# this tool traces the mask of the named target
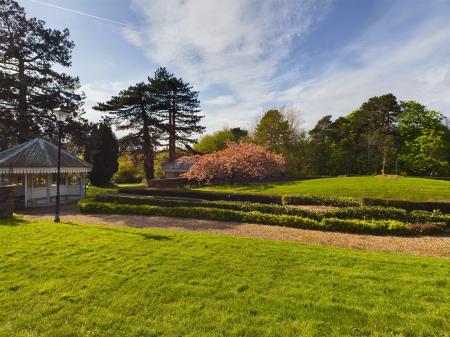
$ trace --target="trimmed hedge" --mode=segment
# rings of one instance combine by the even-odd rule
[[[423,232],[424,228],[418,225],[413,226],[399,221],[391,220],[361,220],[347,219],[325,218],[321,220],[316,220],[293,215],[277,214],[268,214],[255,211],[247,212],[213,208],[197,207],[173,207],[103,203],[87,200],[81,200],[79,204],[80,211],[88,213],[132,214],[156,216],[164,216],[213,220],[246,222],[300,228],[339,231],[362,233],[382,234],[386,233],[395,234],[415,234]],[[443,231],[445,227],[434,224],[425,228],[427,231]]]
[[[326,197],[311,196],[304,195],[286,195],[281,198],[284,205],[323,205],[330,206],[343,207],[360,206],[361,204],[359,201],[351,198]]]
[[[213,192],[192,190],[149,189],[132,189],[127,188],[123,189],[119,189],[119,193],[148,196],[162,196],[171,197],[194,198],[215,201],[219,200],[234,201],[243,201],[270,204],[281,204],[282,200],[281,196],[265,194],[252,194],[230,193]]]
[[[275,204],[268,204],[232,201],[210,201],[199,199],[178,198],[156,197],[133,196],[115,195],[98,195],[93,198],[96,202],[118,203],[136,205],[146,205],[170,207],[199,207],[224,209],[248,212],[256,211],[263,213],[278,214],[293,215],[320,220],[321,217],[319,212],[294,208]]]
[[[286,195],[282,196],[267,194],[253,194],[216,192],[193,190],[155,189],[134,189],[127,188],[123,189],[119,189],[119,193],[146,196],[153,196],[196,199],[200,199],[212,201],[237,201],[267,204],[290,205],[322,205],[340,207],[377,206],[405,209],[410,211],[417,210],[423,210],[432,212],[436,210],[445,213],[450,214],[450,202],[416,202],[400,200],[365,198],[360,201],[352,198],[334,197],[325,197],[302,195]]]
[[[209,201],[197,199],[190,199],[154,197],[142,197],[118,195],[98,195],[93,198],[96,202],[117,203],[135,205],[147,205],[169,207],[196,207],[226,209],[231,210],[249,212],[256,211],[262,213],[293,215],[318,220],[325,218],[372,220],[396,220],[411,223],[444,223],[450,226],[450,217],[442,214],[423,211],[418,211],[408,212],[404,209],[400,209],[387,207],[373,207],[367,206],[342,208],[337,210],[332,210],[324,212],[319,212],[272,204],[264,204],[244,202],[214,201]]]
[[[259,194],[229,193],[192,190],[157,189],[134,189],[127,188],[123,189],[119,189],[119,193],[136,195],[149,196],[177,197],[202,199],[212,201],[238,201],[258,203],[268,204],[303,205],[326,205],[339,207],[360,206],[360,202],[354,199],[348,198],[326,197],[295,195],[288,195],[282,196],[267,194]]]
[[[413,210],[423,210],[432,212],[433,211],[438,210],[444,213],[450,214],[450,202],[417,202],[401,200],[380,199],[370,198],[362,198],[362,205],[374,206],[393,207],[400,208],[412,211]]]

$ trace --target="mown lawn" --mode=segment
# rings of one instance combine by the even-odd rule
[[[395,255],[291,243],[162,231],[40,222],[0,222],[0,336],[220,336],[446,336],[450,330],[450,260]]]
[[[389,199],[396,199],[416,201],[450,201],[450,181],[436,180],[421,178],[397,177],[388,177],[373,176],[369,177],[355,177],[327,178],[289,182],[239,185],[207,186],[199,188],[205,190],[248,193],[291,194],[299,194],[319,196],[329,196],[361,198],[367,197]]]

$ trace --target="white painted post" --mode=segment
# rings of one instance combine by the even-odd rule
[[[85,197],[84,182],[84,173],[80,173],[80,197],[81,199]]]
[[[24,192],[25,196],[24,197],[24,201],[25,207],[28,207],[28,195],[27,197],[28,191],[28,180],[27,175],[29,174],[25,173],[24,176]]]
[[[32,202],[33,196],[33,173],[30,173],[30,192],[29,199],[31,207],[33,204],[33,200]]]

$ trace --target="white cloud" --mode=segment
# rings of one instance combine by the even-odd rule
[[[133,83],[130,81],[117,81],[113,82],[101,81],[94,81],[96,82],[87,83],[81,86],[80,90],[86,94],[86,100],[84,108],[86,112],[85,117],[92,121],[99,121],[103,113],[93,110],[92,107],[96,105],[100,102],[105,102],[110,99],[112,95],[116,95],[119,91],[125,89]]]
[[[233,96],[229,95],[221,95],[223,96],[218,96],[212,99],[207,100],[203,103],[208,106],[220,106],[229,105],[235,103],[237,103],[236,102]]]
[[[143,40],[142,33],[138,30],[137,29],[132,27],[133,26],[127,26],[122,28],[121,32],[125,39],[132,44],[137,47],[141,47],[145,45]]]
[[[293,46],[294,37],[301,40],[326,14],[331,0],[316,1],[312,0],[235,0],[221,1],[199,0],[133,0],[132,8],[144,17],[146,24],[138,29],[124,29],[124,34],[131,43],[142,48],[144,52],[154,64],[165,66],[171,71],[189,81],[201,92],[204,105],[205,123],[210,132],[225,125],[249,127],[262,110],[271,106],[292,105],[300,109],[306,127],[311,127],[324,114],[344,115],[358,107],[371,96],[392,92],[401,100],[414,99],[448,115],[450,110],[450,22],[442,10],[431,10],[425,13],[405,2],[394,3],[372,26],[368,27],[350,44],[342,46],[341,55],[331,62],[320,66],[315,77],[307,80],[302,77],[300,60],[291,60],[293,48],[300,49],[301,45]],[[293,67],[287,71],[282,70],[286,59],[299,68]],[[210,90],[216,87],[225,88],[222,93]],[[287,79],[293,85],[286,88]],[[445,6],[445,2],[435,2],[439,5]],[[410,18],[416,15],[413,25]]]
[[[396,8],[387,16],[381,19],[374,27],[370,27],[359,39],[343,49],[343,58],[328,65],[330,70],[310,81],[300,83],[280,93],[279,100],[299,106],[305,114],[303,117],[310,128],[324,114],[331,114],[335,116],[344,115],[357,108],[371,96],[380,95],[391,92],[396,95],[399,100],[416,100],[450,117],[450,47],[450,23],[446,17],[438,15],[427,18],[416,25],[409,35],[400,40],[373,39],[374,36],[381,35],[382,31],[392,28],[386,20],[391,20],[398,13]],[[346,64],[347,51],[356,52],[360,65],[356,68],[349,68]]]
[[[321,18],[328,7],[329,0],[303,0],[299,1],[283,0],[233,0],[221,1],[199,0],[134,0],[132,4],[133,9],[145,17],[146,27],[141,30],[144,51],[151,61],[159,65],[167,66],[169,70],[189,81],[202,93],[214,86],[226,87],[235,102],[214,105],[214,100],[208,95],[205,100],[211,99],[213,104],[207,104],[206,123],[210,130],[220,127],[226,122],[243,119],[249,121],[254,114],[258,113],[271,98],[268,93],[273,91],[283,61],[291,51],[293,38],[302,36]]]

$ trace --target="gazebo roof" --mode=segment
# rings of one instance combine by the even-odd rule
[[[163,165],[163,169],[166,171],[188,171],[192,165],[192,162],[190,161],[176,162],[178,161],[173,161]]]
[[[37,138],[4,151],[0,152],[0,173],[4,174],[25,173],[57,173],[57,165],[58,147],[55,145],[43,139]],[[78,158],[66,151],[61,150],[61,172],[68,173],[90,172],[92,168],[91,164]]]

